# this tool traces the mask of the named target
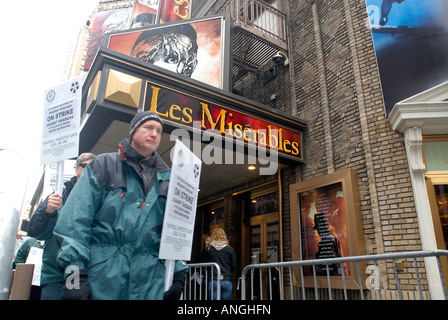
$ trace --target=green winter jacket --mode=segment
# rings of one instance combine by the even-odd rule
[[[142,180],[132,166],[128,165],[129,149],[129,140],[125,139],[122,143],[121,152],[98,155],[91,161],[76,184],[60,213],[55,229],[55,234],[62,242],[58,262],[64,268],[74,265],[81,269],[87,269],[89,283],[92,290],[93,299],[134,300],[163,300],[165,271],[164,262],[158,259],[160,241],[170,175],[170,171],[159,155],[155,154],[155,180],[147,195],[144,195]],[[185,263],[177,261],[175,271],[185,273],[189,270]]]
[[[34,247],[42,249],[42,245],[41,244],[37,239],[31,237],[25,241],[21,246],[18,251],[17,250],[16,256],[13,262],[12,269],[16,269],[16,264],[26,263],[29,253],[29,252],[33,246]]]

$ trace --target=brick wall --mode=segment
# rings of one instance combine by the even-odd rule
[[[364,1],[353,2],[349,1],[329,0],[325,1],[299,1],[299,5],[289,5],[290,22],[289,27],[291,48],[290,55],[292,72],[296,73],[294,87],[296,99],[297,116],[310,122],[305,139],[305,166],[299,166],[301,173],[300,179],[304,180],[343,169],[350,168],[357,170],[366,247],[367,254],[407,250],[417,250],[421,248],[405,149],[402,136],[392,130],[385,115],[377,66],[370,31],[367,25],[367,15]]]
[[[307,165],[302,168],[304,178],[313,177],[326,171],[352,168],[357,170],[361,204],[361,210],[366,250],[368,254],[421,249],[418,227],[405,149],[402,136],[392,130],[385,115],[377,66],[370,31],[367,27],[367,15],[364,1],[336,1],[301,2],[301,6],[290,6],[291,17],[297,24],[290,29],[292,37],[296,37],[298,41],[292,41],[293,62],[296,70],[300,70],[305,76],[299,76],[295,86],[297,99],[297,116],[311,121],[305,145]],[[316,153],[314,146],[321,146],[321,151]]]
[[[385,114],[380,82],[372,39],[368,23],[365,1],[335,0],[316,1],[304,0],[277,0],[278,8],[287,13],[290,66],[278,66],[278,77],[263,85],[262,73],[250,75],[240,86],[244,96],[308,121],[308,129],[304,136],[305,163],[282,171],[283,185],[283,242],[284,260],[291,260],[291,245],[289,217],[289,185],[348,168],[355,169],[357,173],[360,198],[360,205],[366,254],[385,253],[410,250],[422,250],[406,154],[402,135],[392,130]],[[387,279],[383,279],[385,288],[393,289],[393,284],[389,285]],[[268,69],[274,64],[269,60],[262,70]],[[275,103],[270,99],[274,92],[277,96]],[[388,267],[380,266],[383,271]]]
[[[385,114],[381,91],[381,87],[370,30],[367,26],[367,15],[364,1],[335,0],[317,1],[280,1],[288,14],[290,72],[294,81],[291,85],[288,77],[278,77],[263,87],[254,75],[243,90],[245,96],[271,106],[270,95],[284,88],[295,93],[282,92],[281,97],[296,97],[295,101],[280,103],[285,106],[291,105],[291,111],[286,106],[283,110],[308,121],[308,131],[304,134],[305,164],[296,166],[294,177],[283,175],[287,184],[309,179],[351,167],[357,171],[366,254],[384,253],[411,250],[422,250],[405,149],[402,135],[392,130]],[[283,230],[284,258],[288,261],[290,253],[290,234],[287,224],[289,220],[289,210],[283,210]]]

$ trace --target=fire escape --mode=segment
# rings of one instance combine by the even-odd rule
[[[287,38],[286,15],[262,0],[227,0],[218,10],[217,14],[230,13],[232,18],[234,28],[233,33],[233,64],[232,77],[234,86],[238,85],[249,73],[255,73],[260,72],[260,67],[264,65],[267,61],[271,59],[280,51],[287,55],[288,49]]]

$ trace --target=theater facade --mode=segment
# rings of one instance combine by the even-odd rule
[[[370,9],[381,9],[381,5],[372,1],[331,0],[327,1],[246,1],[246,21],[235,10],[236,1],[200,1],[193,13],[192,26],[208,16],[225,22],[220,42],[225,49],[215,63],[220,72],[215,83],[180,72],[171,72],[131,54],[131,46],[122,49],[113,41],[98,50],[86,74],[83,90],[80,152],[104,153],[116,151],[120,141],[129,135],[129,122],[138,111],[154,111],[166,122],[159,153],[170,166],[170,151],[178,138],[203,161],[196,217],[192,262],[200,262],[205,235],[218,226],[224,228],[236,253],[238,266],[234,276],[235,287],[242,269],[248,264],[377,254],[408,251],[446,249],[448,234],[446,230],[448,186],[448,89],[444,75],[434,75],[435,82],[418,86],[410,82],[404,83],[409,90],[401,90],[395,97],[386,76],[381,73],[385,64],[376,50],[376,34],[390,34],[393,15],[383,27],[380,14],[376,25],[369,27]],[[426,263],[423,286],[427,295],[437,299],[442,295],[437,265]],[[348,291],[360,287],[354,270],[339,269],[331,277],[348,276]],[[324,233],[332,233],[338,242],[337,250],[320,242]],[[384,266],[385,276],[381,278],[382,289],[392,292],[397,289],[387,276],[390,271]],[[272,27],[263,26],[261,17],[278,19]],[[131,36],[122,31],[112,33],[109,39]],[[411,281],[403,291],[410,292],[417,290],[417,285]],[[256,18],[250,8],[256,4],[263,14]],[[394,28],[395,32],[409,32],[409,28]],[[133,1],[116,1],[126,7]],[[209,68],[201,77],[213,72]],[[367,274],[361,269],[363,282]],[[404,270],[412,276],[414,270]]]

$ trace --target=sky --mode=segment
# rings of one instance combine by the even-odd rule
[[[0,195],[6,196],[11,195],[15,197],[27,190],[25,203],[30,201],[43,172],[40,161],[44,98],[44,91],[63,82],[64,67],[70,48],[76,40],[79,31],[89,18],[100,0],[45,0],[41,1],[29,0],[4,1],[0,13],[1,46],[0,53],[0,60],[2,64],[0,68],[0,149],[6,149],[0,152]]]

